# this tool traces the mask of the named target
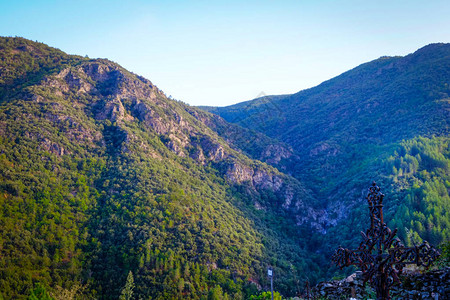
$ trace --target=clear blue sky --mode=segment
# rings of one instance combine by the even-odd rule
[[[222,106],[255,98],[262,92],[269,94],[283,94],[296,92],[316,85],[356,66],[384,55],[406,55],[432,42],[450,42],[450,1],[446,0],[361,0],[323,1],[319,0],[275,1],[210,1],[78,0],[55,1],[33,0],[0,0],[0,36],[20,36],[45,43],[71,54],[86,55],[92,58],[107,58],[116,62],[133,72],[148,78],[168,95],[193,105],[209,105]]]

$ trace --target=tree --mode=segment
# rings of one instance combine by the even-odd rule
[[[75,283],[69,288],[71,289],[65,289],[59,286],[57,286],[54,293],[50,293],[51,297],[55,300],[71,300],[76,299],[76,296],[83,292],[85,290],[86,286],[84,286],[79,283]]]
[[[126,283],[124,287],[121,292],[121,294],[119,298],[119,300],[128,300],[132,299],[133,295],[133,290],[135,286],[134,283],[133,275],[131,271],[129,271],[129,273],[127,277]]]
[[[52,300],[52,299],[48,294],[44,286],[39,283],[37,283],[34,288],[31,292],[28,298],[28,300]]]
[[[265,292],[262,292],[260,295],[256,296],[254,295],[250,296],[250,300],[270,300],[271,298],[271,292],[269,291]],[[281,300],[282,298],[283,297],[279,294],[280,293],[275,291],[274,294],[274,300]]]
[[[228,295],[225,293],[224,295],[222,288],[218,285],[217,285],[212,289],[211,289],[208,296],[208,300],[221,300],[228,299]]]

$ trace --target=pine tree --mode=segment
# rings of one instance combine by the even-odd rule
[[[121,294],[119,298],[119,300],[128,300],[132,299],[133,295],[133,290],[135,286],[132,272],[130,271],[127,277],[126,283],[124,287],[121,292]]]

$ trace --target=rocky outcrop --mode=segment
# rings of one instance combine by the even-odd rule
[[[244,151],[254,159],[257,159],[278,168],[285,169],[285,166],[280,166],[280,162],[284,160],[288,160],[294,156],[293,150],[288,146],[277,141],[269,138],[258,132],[251,132],[247,129],[241,127],[227,122],[222,117],[190,107],[186,109],[192,116],[213,130],[226,141],[227,141],[232,148],[237,151]],[[297,156],[295,159],[290,159],[293,161],[298,160]]]
[[[106,64],[94,63],[87,63],[82,66],[79,70],[84,72],[87,75],[94,81],[103,82],[109,79],[110,77],[109,73],[112,71],[112,68]]]
[[[227,157],[227,152],[224,146],[209,136],[201,134],[195,134],[190,137],[190,143],[192,147],[190,151],[190,157],[199,162],[203,164],[207,161],[219,162]]]
[[[338,155],[339,151],[339,147],[335,145],[330,145],[330,144],[326,142],[321,142],[323,143],[319,143],[313,147],[310,151],[309,155],[312,156],[322,155],[327,156],[334,156]]]
[[[267,197],[272,198],[270,201],[276,201],[276,208],[288,212],[293,216],[297,225],[309,224],[320,232],[324,230],[323,220],[320,218],[321,212],[317,210],[311,205],[312,199],[310,192],[303,187],[296,180],[290,179],[285,175],[279,173],[272,169],[263,167],[263,165],[250,165],[237,161],[229,160],[227,170],[226,168],[225,177],[230,184],[243,185],[248,187],[250,192],[256,196],[253,199],[255,208],[259,210],[266,210],[270,207],[274,208],[274,203],[270,202],[266,202]]]
[[[103,120],[108,119],[113,122],[121,121],[124,119],[125,115],[125,111],[124,107],[122,103],[119,98],[114,98],[114,99],[110,101],[105,103],[105,105],[101,108],[99,110],[95,117],[98,120]]]
[[[144,123],[149,127],[155,130],[159,134],[167,134],[170,130],[170,123],[164,121],[163,119],[157,111],[144,103],[139,101],[137,101],[133,107],[131,112],[136,118]]]
[[[254,170],[248,166],[245,165],[237,162],[232,162],[227,170],[225,175],[229,182],[236,184],[240,184],[246,182],[252,182],[252,179],[254,174]]]
[[[280,144],[269,144],[264,150],[261,154],[260,156],[260,160],[272,165],[277,165],[282,159],[286,159],[290,158],[293,154],[293,153],[292,149],[287,148],[283,146]]]
[[[78,68],[67,68],[60,71],[57,75],[46,78],[43,84],[44,86],[49,87],[53,89],[54,94],[61,96],[65,93],[67,93],[71,90],[74,91],[78,95],[83,93],[87,93],[96,90],[92,80],[90,81],[85,73],[83,73],[81,67]]]
[[[245,164],[236,161],[232,161],[229,165],[225,175],[229,182],[235,184],[239,184],[246,183],[255,188],[256,189],[269,190],[274,192],[278,192],[286,183],[281,176],[257,166],[253,168]],[[287,208],[291,203],[293,196],[293,191],[290,187],[286,192],[286,201],[284,205]]]
[[[221,144],[207,136],[203,136],[200,141],[200,146],[204,153],[208,159],[216,162],[224,159],[226,155],[226,151],[224,147]]]
[[[57,143],[53,142],[46,138],[44,138],[41,142],[39,148],[39,150],[45,150],[49,152],[58,156],[61,156],[65,154],[65,149]]]

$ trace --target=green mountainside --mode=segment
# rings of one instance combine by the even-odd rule
[[[56,299],[75,294],[82,298],[115,299],[132,291],[135,299],[247,299],[269,285],[266,273],[267,266],[274,266],[276,289],[284,295],[296,295],[307,279],[314,282],[331,274],[327,268],[322,268],[326,260],[321,254],[311,252],[309,226],[321,227],[313,193],[298,180],[261,161],[249,158],[239,147],[222,138],[202,121],[201,117],[215,119],[214,115],[169,99],[148,80],[127,71],[112,61],[68,55],[59,50],[21,38],[0,38],[0,299],[48,299],[48,295]],[[273,141],[260,134],[261,140],[268,144]]]
[[[450,240],[450,141],[448,124],[450,119],[450,44],[429,45],[406,57],[385,57],[360,66],[314,88],[291,95],[269,96],[223,108],[196,108],[170,99],[147,79],[129,72],[114,62],[71,55],[46,45],[21,38],[0,37],[0,299],[90,299],[126,299],[132,293],[134,299],[248,299],[268,289],[267,266],[274,267],[274,288],[284,296],[294,296],[304,291],[307,279],[311,284],[338,274],[328,259],[338,244],[350,247],[360,242],[359,230],[365,230],[367,213],[364,199],[368,185],[375,179],[386,195],[385,214],[390,226],[399,228],[399,236],[410,244],[426,239],[437,246]]]
[[[341,243],[357,245],[360,238],[358,232],[364,229],[367,215],[364,199],[368,184],[374,180],[380,185],[386,195],[386,214],[391,226],[400,228],[400,238],[411,240],[425,239],[437,245],[450,240],[450,160],[449,137],[450,109],[450,44],[432,44],[404,57],[384,57],[361,65],[313,88],[290,95],[268,96],[226,107],[202,107],[244,128],[265,134],[272,139],[279,141],[291,149],[291,157],[283,163],[284,171],[302,181],[322,206],[327,220],[323,237],[332,248]],[[256,158],[261,154],[246,151],[251,157]],[[218,131],[223,138],[228,139],[228,133]],[[270,164],[282,170],[278,165],[266,160]]]

